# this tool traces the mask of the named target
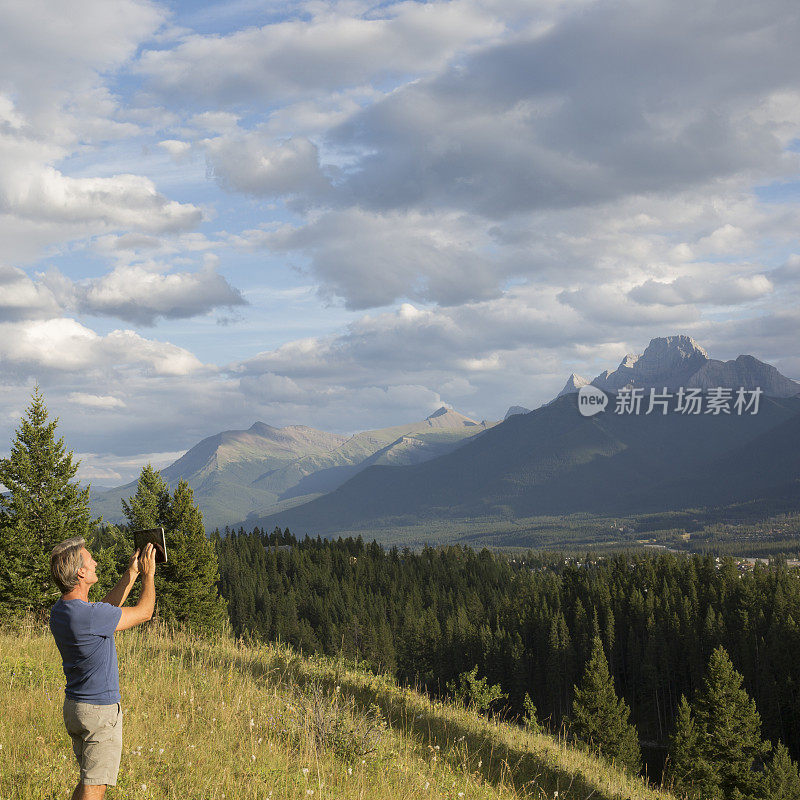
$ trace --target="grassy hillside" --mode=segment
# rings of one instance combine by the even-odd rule
[[[411,798],[534,798],[666,800],[670,797],[548,736],[529,734],[512,725],[487,721],[463,709],[432,702],[415,692],[332,659],[304,659],[283,646],[245,644],[226,637],[206,641],[154,629],[129,631],[117,636],[125,717],[123,754],[119,785],[108,798],[316,798],[362,798],[372,800]],[[0,701],[5,712],[0,727],[0,800],[67,798],[78,776],[61,718],[63,679],[59,657],[48,631],[32,626],[19,631],[0,631]]]

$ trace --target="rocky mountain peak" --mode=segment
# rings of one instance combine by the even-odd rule
[[[560,397],[563,395],[577,392],[581,387],[590,383],[590,380],[576,374],[577,373],[572,373],[566,382],[564,386],[557,396]]]
[[[522,415],[530,413],[530,409],[520,406],[511,406],[507,411],[504,417],[504,420],[512,416],[517,415]]]
[[[591,382],[603,390],[616,391],[627,386],[648,387],[652,386],[675,388],[682,385],[709,360],[705,351],[691,337],[684,335],[653,338],[641,355],[627,354],[615,371],[602,373]]]
[[[641,355],[627,353],[616,370],[602,372],[591,383],[605,391],[616,392],[625,387],[653,388],[675,390],[680,386],[705,388],[720,387],[753,389],[759,386],[767,396],[788,397],[800,393],[800,384],[785,377],[774,367],[750,355],[740,355],[737,359],[725,362],[710,359],[707,353],[692,337],[685,335],[653,338]],[[558,396],[577,392],[580,386],[590,382],[572,374]]]

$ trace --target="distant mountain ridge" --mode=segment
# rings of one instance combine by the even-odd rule
[[[266,513],[271,507],[296,503],[334,489],[366,467],[375,464],[414,464],[444,454],[454,448],[464,439],[486,430],[496,423],[475,421],[450,408],[441,407],[420,422],[367,431],[348,436],[325,432],[301,424],[278,428],[257,421],[249,429],[225,431],[205,438],[161,472],[171,486],[183,478],[191,484],[208,530],[234,522],[253,512]],[[122,521],[121,501],[135,492],[136,482],[112,489],[92,492],[92,510],[108,521]]]
[[[579,415],[573,393],[588,382],[573,374],[558,398],[528,414],[509,412],[502,423],[453,451],[422,464],[398,467],[370,466],[329,494],[276,515],[248,518],[248,525],[287,526],[298,533],[328,533],[367,527],[374,530],[434,520],[569,514],[579,512],[623,514],[781,498],[800,507],[800,385],[751,355],[724,362],[712,359],[688,335],[653,339],[642,355],[628,354],[616,370],[604,372],[591,382],[611,395],[610,408],[615,408],[613,395],[624,387],[762,388],[764,394],[758,415],[621,415],[610,411],[588,418]]]
[[[762,388],[766,397],[758,417],[730,419],[671,417],[664,423],[652,416],[628,419],[608,412],[587,420],[578,416],[574,394],[590,381],[573,373],[556,399],[534,411],[512,405],[502,423],[478,422],[443,406],[421,421],[345,436],[298,425],[277,428],[258,421],[246,430],[221,432],[202,440],[162,472],[173,486],[183,477],[192,485],[208,529],[228,524],[304,526],[316,533],[400,520],[591,511],[684,507],[687,503],[734,502],[731,498],[787,493],[800,475],[797,465],[800,421],[792,421],[800,402],[800,385],[750,354],[727,361],[714,360],[688,335],[653,338],[642,354],[627,354],[617,369],[599,374],[591,383],[612,395],[626,387]],[[135,492],[135,482],[112,490],[92,492],[92,510],[111,522],[121,518],[120,499]],[[761,470],[736,461],[746,457]]]
[[[747,502],[769,497],[788,499],[800,507],[800,398],[766,398],[757,415],[684,416],[679,414],[619,415],[610,411],[588,419],[579,415],[573,397],[565,396],[526,415],[516,415],[450,453],[418,465],[398,467],[373,466],[360,472],[333,492],[279,514],[249,517],[247,525],[290,527],[295,533],[327,534],[360,528],[390,528],[433,520],[591,513],[620,515]]]

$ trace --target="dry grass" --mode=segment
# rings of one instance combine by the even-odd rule
[[[395,800],[406,798],[554,798],[572,800],[668,800],[669,796],[547,736],[529,734],[514,726],[485,720],[465,710],[431,701],[383,676],[375,676],[333,659],[303,658],[281,645],[249,645],[224,636],[208,641],[152,628],[131,630],[117,636],[124,711],[124,745],[119,785],[107,794],[108,798],[175,798],[197,800],[288,798]],[[62,720],[63,678],[59,656],[49,632],[31,624],[16,631],[0,630],[0,800],[67,798],[78,777]]]

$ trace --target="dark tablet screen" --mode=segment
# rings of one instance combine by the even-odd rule
[[[153,529],[139,530],[133,531],[134,545],[135,549],[142,551],[147,543],[152,543],[156,550],[156,563],[167,563],[167,554],[165,536],[163,527],[153,528]]]

